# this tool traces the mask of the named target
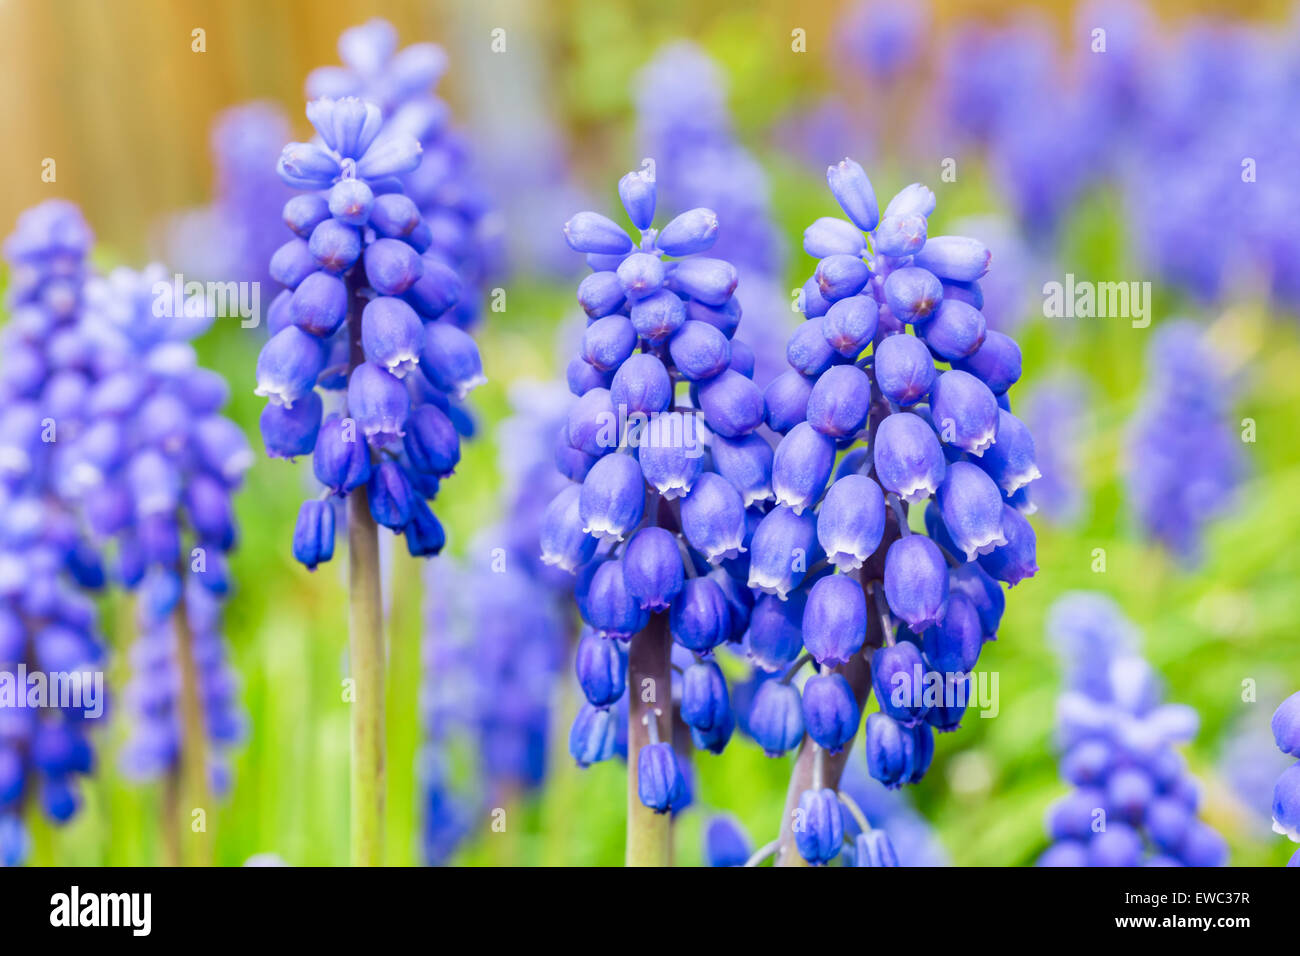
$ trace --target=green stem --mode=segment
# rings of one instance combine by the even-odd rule
[[[349,568],[349,628],[351,676],[355,684],[352,717],[351,819],[351,857],[353,866],[382,866],[384,849],[384,642],[382,628],[377,526],[370,513],[365,487],[350,492],[348,499]]]
[[[351,725],[351,862],[353,866],[380,866],[384,863],[385,747],[385,651],[377,524],[370,513],[367,489],[363,486],[350,492],[347,499],[349,554],[349,657],[354,696]],[[348,333],[350,339],[349,374],[365,360],[361,342],[361,316],[367,302],[364,279],[355,268],[347,280],[350,296]]]
[[[214,808],[210,796],[206,732],[194,651],[194,638],[188,617],[187,603],[182,589],[182,594],[173,613],[177,659],[181,680],[180,706],[182,723],[182,747],[180,756],[181,808],[179,824],[194,837],[192,848],[192,864],[198,866],[212,866],[212,848],[208,828]],[[202,810],[202,829],[193,831],[193,810]]]
[[[641,804],[638,788],[638,755],[642,747],[652,742],[646,719],[657,721],[658,740],[672,741],[670,649],[671,645],[666,612],[653,614],[646,628],[634,636],[629,649],[628,668],[629,719],[628,744],[626,866],[662,867],[671,866],[671,822],[669,814],[658,814]]]

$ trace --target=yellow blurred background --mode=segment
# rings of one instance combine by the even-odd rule
[[[599,104],[624,105],[627,87],[586,61],[609,51],[605,40],[644,32],[646,59],[668,26],[680,37],[731,34],[729,48],[751,51],[745,62],[728,65],[764,96],[779,76],[784,90],[818,82],[834,66],[818,53],[819,38],[827,36],[841,0],[457,0],[0,0],[0,54],[9,93],[0,116],[1,223],[6,230],[21,209],[55,195],[80,202],[99,235],[123,258],[136,259],[150,250],[148,225],[169,212],[204,202],[210,191],[209,126],[219,110],[254,98],[291,105],[297,132],[305,133],[300,107],[303,79],[312,67],[337,62],[336,42],[341,29],[379,15],[394,22],[405,42],[428,40],[443,44],[451,59],[445,95],[463,116],[466,63],[487,53],[489,30],[503,26],[511,43],[531,46],[545,77],[559,77],[554,95],[578,135],[601,139]],[[1282,17],[1290,5],[1283,0],[1185,0],[1152,4],[1163,19],[1218,13],[1242,17]],[[1075,5],[1047,0],[1016,5],[990,0],[934,0],[935,26],[969,15],[995,19],[1016,8],[1034,8],[1063,25]],[[809,57],[764,57],[763,49],[787,50],[792,26],[808,31]],[[55,160],[55,183],[41,180],[44,160]],[[195,29],[203,30],[204,53],[193,51]],[[737,109],[754,109],[738,88]]]

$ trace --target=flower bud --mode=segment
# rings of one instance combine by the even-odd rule
[[[927,233],[927,222],[925,217],[913,214],[902,216],[887,216],[880,223],[874,234],[875,252],[879,255],[897,258],[902,258],[913,255],[926,243]]]
[[[629,301],[634,303],[662,290],[666,277],[665,265],[659,256],[643,252],[633,252],[620,263],[616,271],[621,287]]]
[[[899,859],[891,841],[883,830],[872,829],[858,835],[855,839],[854,865],[858,867],[900,867]]]
[[[983,314],[968,304],[950,296],[940,302],[932,317],[921,325],[918,332],[932,351],[940,358],[951,361],[958,361],[976,352],[985,341],[987,328]]]
[[[577,298],[584,311],[590,318],[594,319],[617,313],[621,310],[626,300],[624,288],[617,273],[612,271],[595,272],[583,279],[578,288]]]
[[[416,496],[399,463],[391,460],[383,460],[373,469],[367,485],[367,492],[370,511],[376,522],[395,531],[401,531],[410,520],[412,512],[412,500]]]
[[[656,184],[653,174],[645,170],[634,170],[624,175],[619,181],[618,190],[621,201],[630,219],[638,230],[646,230],[652,225],[656,206]]]
[[[341,326],[347,315],[348,296],[346,287],[342,279],[325,271],[315,271],[304,279],[292,293],[289,303],[289,315],[294,325],[306,332],[322,338],[330,336]]]
[[[871,384],[866,372],[853,365],[833,366],[822,374],[813,389],[807,405],[808,425],[817,432],[832,439],[854,437],[866,424],[871,401]]]
[[[864,289],[872,275],[870,267],[858,257],[846,255],[834,255],[820,260],[814,274],[818,289],[825,300],[831,303],[857,295]]]
[[[368,481],[371,469],[370,451],[366,443],[359,437],[356,421],[331,416],[321,427],[313,456],[313,473],[319,482],[336,494],[343,495]]]
[[[623,695],[626,683],[626,654],[617,640],[587,632],[579,642],[575,657],[575,665],[578,681],[585,696],[593,707],[608,707],[617,702]]]
[[[313,571],[319,563],[330,561],[333,555],[335,535],[335,517],[330,501],[310,500],[303,502],[298,515],[293,536],[293,552],[295,559]]]
[[[472,390],[486,382],[477,345],[469,334],[446,321],[431,321],[424,325],[424,343],[419,362],[420,369],[432,385],[462,400]]]
[[[741,494],[746,508],[773,498],[772,479],[774,453],[771,446],[766,439],[755,432],[739,438],[729,439],[715,434],[711,444],[713,464],[718,474],[727,479]]]
[[[920,183],[913,183],[899,191],[890,201],[885,211],[885,216],[920,215],[926,218],[933,213],[936,206],[936,199],[932,190]]]
[[[817,521],[818,540],[829,561],[842,572],[857,570],[878,548],[882,538],[886,520],[884,496],[877,484],[865,475],[850,473],[836,479],[827,493],[818,512]]]
[[[924,535],[910,534],[900,538],[891,545],[886,556],[884,579],[884,592],[890,609],[918,634],[927,628],[943,622],[948,598],[948,570],[943,555],[933,541]]]
[[[629,415],[639,413],[649,416],[666,411],[672,403],[674,389],[669,374],[660,360],[654,355],[647,353],[638,353],[628,358],[614,373],[610,387],[611,400],[615,408]]]
[[[658,814],[666,813],[685,796],[685,782],[672,747],[668,742],[646,744],[639,751],[637,761],[637,776],[638,794],[642,804]]]
[[[569,752],[580,768],[610,759],[614,756],[619,718],[615,710],[597,707],[585,702],[579,710],[571,729],[569,739]]]
[[[742,827],[734,820],[725,816],[714,816],[706,826],[704,856],[706,865],[710,867],[742,867],[748,860],[752,853],[750,842]]]
[[[640,529],[630,539],[624,554],[625,580],[629,592],[646,611],[665,611],[683,588],[685,578],[681,553],[676,537],[666,529],[652,526]]]
[[[798,746],[804,735],[804,723],[800,696],[796,689],[778,679],[764,681],[755,696],[748,718],[749,732],[769,757],[776,757]]]
[[[703,447],[694,416],[677,412],[666,412],[652,417],[644,429],[637,446],[637,456],[645,479],[660,495],[669,500],[683,497],[691,491],[703,468]]]
[[[730,633],[730,612],[727,600],[719,584],[710,577],[698,577],[687,580],[681,592],[672,602],[669,620],[670,630],[677,643],[697,653],[705,653],[727,640]]]
[[[259,355],[257,365],[257,387],[254,394],[267,397],[273,402],[289,407],[312,391],[320,374],[324,369],[327,353],[320,339],[303,331],[295,326],[289,326],[279,332],[264,345]]]
[[[680,709],[683,722],[694,729],[707,731],[725,724],[730,715],[730,705],[726,680],[717,663],[711,659],[691,665],[683,672]]]
[[[435,556],[441,552],[446,542],[446,536],[441,524],[423,499],[417,496],[411,501],[411,518],[404,529],[409,554],[414,557],[428,557]]]
[[[763,517],[754,533],[750,548],[750,567],[748,582],[750,587],[785,599],[802,581],[808,568],[817,561],[816,522],[812,512],[798,514],[791,507],[779,505]]]
[[[737,287],[738,279],[735,267],[725,260],[697,256],[676,262],[668,277],[668,286],[672,291],[681,293],[708,306],[722,306],[731,296]]]
[[[1277,748],[1289,756],[1300,757],[1300,691],[1283,700],[1272,717],[1270,725]]]
[[[804,718],[808,736],[828,753],[835,754],[841,752],[856,734],[860,717],[860,711],[851,687],[846,679],[839,673],[828,673],[809,678],[804,686],[802,696]]]
[[[825,332],[825,316],[808,320],[797,328],[787,344],[786,356],[788,362],[796,371],[812,378],[818,377],[841,358],[829,342]]]
[[[904,324],[923,324],[931,318],[943,299],[943,288],[938,278],[927,270],[913,266],[896,269],[886,277],[883,289],[887,303],[894,316]]]
[[[972,601],[962,592],[950,594],[944,622],[926,630],[922,636],[922,647],[931,668],[943,674],[970,674],[977,663],[983,642],[982,631],[978,613]]]
[[[860,258],[866,251],[866,245],[861,231],[854,225],[842,219],[831,217],[821,217],[806,228],[803,237],[803,247],[805,252],[814,258],[820,259],[839,254],[848,255]]]
[[[871,342],[878,328],[879,308],[875,299],[865,295],[855,295],[835,302],[826,312],[820,329],[827,342],[841,357],[855,360]]]
[[[1002,532],[1003,501],[998,488],[984,471],[970,462],[958,461],[949,466],[944,480],[937,492],[936,501],[946,529],[956,547],[964,554],[967,561],[973,561],[977,555],[986,554],[1008,542]]]
[[[300,193],[290,198],[285,204],[282,211],[282,218],[286,226],[303,240],[309,238],[314,228],[331,215],[327,199],[318,193]]]
[[[829,187],[837,202],[852,222],[863,232],[870,232],[875,229],[879,219],[878,206],[874,190],[862,166],[852,159],[846,158],[827,169],[827,180]]]
[[[731,358],[730,342],[722,332],[710,324],[690,319],[682,324],[669,341],[669,354],[676,369],[689,381],[701,381],[713,378],[726,370]]]
[[[570,485],[561,490],[549,504],[542,516],[539,536],[543,563],[572,573],[592,559],[598,543],[597,539],[585,532],[580,514],[580,486]]]
[[[608,218],[595,212],[579,212],[564,224],[563,230],[565,238],[570,247],[579,252],[606,255],[624,255],[633,249],[633,243],[621,227]]]
[[[986,384],[995,395],[1002,395],[1020,379],[1022,366],[1021,351],[1015,340],[996,330],[987,330],[983,343],[975,352],[954,362],[954,367],[974,375]]]
[[[791,368],[773,379],[764,392],[765,418],[767,425],[778,433],[785,434],[797,424],[805,420],[807,404],[815,381]]]
[[[595,571],[584,599],[579,602],[579,608],[585,621],[599,634],[607,637],[628,638],[645,627],[648,617],[648,613],[641,609],[637,601],[627,590],[622,562],[618,560],[608,560],[601,563]]]
[[[781,441],[775,450],[772,469],[773,487],[778,503],[792,508],[796,514],[802,514],[805,508],[812,508],[821,497],[833,468],[836,449],[834,440],[817,431],[806,421],[793,428]]]
[[[770,594],[761,595],[754,604],[744,636],[744,642],[747,654],[756,666],[766,671],[779,671],[789,666],[797,657],[803,647],[802,620],[806,604],[806,592],[794,592],[787,601]]]
[[[931,391],[930,413],[935,426],[945,441],[972,455],[981,456],[993,445],[998,435],[999,412],[996,399],[985,384],[970,374],[959,370],[950,370],[939,374]]]
[[[316,267],[340,275],[352,267],[360,257],[362,252],[362,237],[356,229],[331,218],[325,220],[314,229],[308,243],[308,249]]]
[[[888,415],[877,429],[873,457],[877,477],[883,489],[893,492],[908,503],[915,503],[923,500],[934,492],[942,481],[946,470],[945,459],[937,437],[924,419],[913,413],[901,413]]]
[[[865,595],[857,577],[832,574],[821,578],[810,589],[802,621],[804,644],[817,662],[824,666],[833,666],[846,663],[863,645],[866,633],[867,613]]]
[[[687,306],[675,293],[662,288],[633,303],[630,310],[630,320],[636,334],[653,343],[658,343],[675,334],[687,321]]]
[[[270,402],[264,407],[259,419],[260,429],[268,455],[272,457],[292,458],[312,453],[321,424],[322,402],[318,394],[313,391],[290,407]]]
[[[417,470],[426,474],[443,477],[451,474],[460,458],[460,438],[450,418],[438,406],[428,404],[415,407],[410,417],[403,442],[409,462]]]
[[[596,387],[583,393],[569,411],[566,426],[566,435],[569,445],[597,459],[619,446],[617,419],[608,388]]]
[[[611,315],[594,321],[589,325],[584,333],[581,352],[582,357],[594,367],[603,371],[613,371],[631,356],[636,347],[637,334],[628,318],[621,315]]]
[[[395,442],[402,438],[410,409],[410,397],[402,383],[386,370],[371,362],[364,362],[353,370],[348,386],[348,409],[364,435],[372,444],[383,445]]]
[[[910,731],[884,712],[875,712],[867,717],[865,725],[865,743],[869,775],[889,789],[896,789],[905,782],[911,771],[915,738]]]
[[[719,226],[717,215],[713,210],[701,207],[690,210],[679,215],[669,222],[660,232],[656,240],[656,246],[667,255],[677,257],[686,256],[705,251],[712,247],[717,237]]]
[[[797,850],[805,861],[812,865],[824,865],[839,855],[843,840],[843,812],[836,791],[829,789],[809,789],[801,794],[793,828]]]
[[[403,298],[424,317],[436,320],[461,300],[462,286],[460,278],[450,266],[431,255],[424,255],[422,259],[421,276],[406,291]]]
[[[981,567],[993,578],[1012,586],[1034,575],[1038,569],[1036,561],[1036,539],[1033,529],[1025,518],[1016,509],[1003,505],[1003,533],[1008,543],[978,558]]]
[[[953,236],[931,237],[914,257],[913,264],[929,271],[942,279],[953,280],[960,282],[974,282],[987,273],[992,255],[984,244],[972,238]]]

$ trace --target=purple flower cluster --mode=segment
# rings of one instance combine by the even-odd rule
[[[68,448],[84,433],[90,402],[101,374],[100,357],[78,328],[92,236],[77,207],[55,199],[24,212],[3,250],[11,269],[7,301],[12,316],[0,342],[0,536],[0,866],[21,863],[27,854],[27,837],[21,820],[26,806],[37,805],[52,821],[67,822],[79,807],[77,778],[92,771],[94,762],[89,733],[103,716],[101,696],[96,708],[89,699],[96,674],[102,680],[103,645],[97,627],[95,607],[84,591],[105,582],[99,555],[84,538],[64,484]],[[52,692],[56,677],[61,685],[76,677],[79,697],[31,698],[41,685]]]
[[[1281,772],[1274,787],[1272,802],[1273,830],[1300,844],[1300,759]],[[1300,758],[1300,691],[1293,694],[1281,703],[1272,717],[1271,728],[1277,748],[1290,758]],[[1300,867],[1300,849],[1296,850],[1288,862],[1288,867]]]
[[[1062,777],[1075,789],[1050,807],[1045,825],[1053,844],[1038,861],[1041,866],[1221,866],[1227,861],[1228,845],[1214,828],[1197,818],[1200,791],[1175,745],[1194,736],[1199,719],[1189,707],[1161,703],[1161,686],[1151,667],[1138,653],[1136,630],[1111,600],[1095,593],[1074,593],[1059,600],[1050,612],[1048,629],[1065,665],[1066,687],[1057,706]]]
[[[433,43],[418,43],[398,50],[398,34],[390,22],[377,18],[342,32],[337,47],[343,66],[318,67],[307,77],[306,92],[309,99],[356,97],[378,105],[386,124],[386,131],[406,134],[418,142],[423,153],[417,166],[399,172],[403,192],[416,204],[427,225],[428,235],[421,252],[451,268],[462,280],[461,292],[445,317],[463,328],[473,325],[481,311],[482,283],[495,272],[501,259],[502,226],[473,172],[468,140],[452,123],[449,106],[432,91],[448,65],[445,51]]]
[[[419,763],[424,802],[423,847],[427,864],[445,863],[480,815],[508,798],[540,786],[546,770],[553,689],[568,643],[567,604],[561,599],[571,584],[569,577],[542,564],[538,552],[540,517],[552,495],[568,482],[555,471],[551,437],[563,421],[569,393],[519,385],[513,397],[515,414],[500,424],[501,469],[506,475],[506,512],[500,525],[482,532],[470,550],[487,558],[467,566],[444,562],[426,571],[426,634],[423,645],[422,720],[426,736]],[[473,787],[457,786],[450,752],[466,741],[473,756]]]
[[[286,287],[269,306],[270,337],[258,359],[256,392],[270,399],[260,421],[268,455],[289,458],[312,454],[314,475],[325,488],[322,498],[303,503],[294,534],[294,556],[310,569],[334,555],[335,511],[331,499],[365,486],[370,512],[377,523],[405,535],[411,555],[426,556],[440,552],[446,535],[427,503],[459,460],[461,412],[452,404],[484,381],[478,347],[451,315],[462,289],[461,279],[433,247],[434,231],[396,177],[413,172],[421,163],[421,145],[370,102],[349,97],[315,99],[306,110],[319,138],[285,146],[277,168],[285,182],[305,191],[285,203],[283,219],[295,236],[279,248],[271,260],[271,274]],[[318,386],[338,409],[326,414]]]
[[[770,669],[788,667],[804,649],[823,672],[805,682],[802,696],[783,682],[767,682],[758,692],[748,724],[769,753],[788,751],[807,734],[817,746],[833,754],[853,740],[866,694],[849,680],[855,657],[870,651],[870,680],[881,709],[865,721],[869,773],[889,788],[921,780],[934,754],[934,731],[954,731],[962,721],[983,642],[994,639],[1005,601],[1000,583],[1013,585],[1036,573],[1035,535],[1022,513],[1027,507],[1026,486],[1038,476],[1030,431],[1010,411],[1008,390],[1020,377],[1020,350],[1012,338],[986,328],[979,281],[989,269],[990,253],[982,243],[966,237],[927,235],[935,195],[919,183],[904,188],[881,213],[865,171],[848,159],[828,169],[828,183],[848,220],[824,216],[805,230],[804,248],[820,262],[801,292],[806,321],[787,345],[789,368],[765,392],[766,424],[783,436],[775,449],[770,482],[777,503],[760,522],[749,546],[749,585],[762,593],[753,616],[778,626],[749,629],[749,654]],[[924,502],[924,534],[910,528],[909,509]],[[838,841],[825,841],[830,857],[803,852],[809,862],[825,863],[839,851]],[[823,799],[814,788],[799,803]]]
[[[103,375],[88,395],[86,408],[93,421],[70,443],[67,474],[86,523],[97,543],[112,551],[115,581],[127,589],[138,590],[140,635],[131,654],[135,672],[127,697],[137,723],[124,762],[135,776],[148,777],[180,768],[180,655],[193,655],[206,734],[217,747],[237,741],[240,730],[220,626],[220,606],[232,588],[226,557],[238,540],[233,499],[254,457],[240,428],[222,413],[230,392],[221,376],[199,365],[192,341],[213,319],[202,296],[185,296],[161,264],[138,273],[123,267],[87,283],[81,330],[99,357]],[[174,632],[180,615],[185,615],[193,647]]]
[[[1138,412],[1130,425],[1127,453],[1127,490],[1131,507],[1143,532],[1189,565],[1199,562],[1205,525],[1231,509],[1245,470],[1244,454],[1230,417],[1231,388],[1202,332],[1191,320],[1168,322],[1157,330],[1148,353],[1148,376]]]
[[[570,362],[566,377],[576,400],[561,431],[556,463],[573,483],[555,495],[543,518],[540,543],[544,562],[577,575],[576,598],[587,631],[578,650],[577,673],[588,702],[576,717],[569,751],[583,765],[610,758],[618,748],[618,704],[626,695],[626,642],[655,616],[666,623],[676,643],[698,657],[680,677],[681,712],[698,748],[720,752],[736,726],[713,649],[745,632],[750,602],[741,559],[748,522],[746,504],[771,497],[763,476],[772,450],[756,433],[764,418],[762,393],[752,380],[753,353],[735,334],[741,315],[734,297],[738,272],[728,261],[699,255],[714,245],[718,218],[706,207],[685,211],[659,229],[653,228],[657,195],[653,162],[621,178],[618,192],[641,241],[636,244],[618,224],[595,212],[578,213],[564,227],[569,246],[585,254],[593,272],[579,286],[578,299],[589,319],[579,355]],[[651,741],[636,753],[641,802],[660,813],[681,806],[689,791],[670,740],[658,740],[657,721],[649,721]],[[712,436],[712,456],[705,453],[703,424]],[[719,461],[729,451],[734,468]]]
[[[139,635],[128,654],[133,676],[124,688],[124,702],[134,721],[122,754],[123,767],[129,777],[151,779],[179,771],[183,741],[181,700],[183,667],[178,654],[178,617],[170,582],[159,576],[149,578],[141,590],[139,613]],[[208,751],[208,772],[214,792],[224,795],[230,788],[230,770],[222,752],[243,739],[244,723],[237,700],[237,678],[229,662],[222,627],[222,602],[203,582],[202,574],[191,574],[186,576],[183,605],[189,632],[186,648],[193,659],[205,737],[212,746]]]

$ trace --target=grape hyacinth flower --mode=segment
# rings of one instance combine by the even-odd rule
[[[306,92],[309,99],[356,97],[379,106],[388,132],[408,134],[420,144],[421,156],[416,167],[398,172],[403,192],[416,204],[428,230],[421,242],[421,254],[450,268],[461,279],[460,291],[444,318],[465,329],[473,326],[481,313],[484,286],[503,264],[503,226],[475,173],[467,137],[450,120],[448,105],[433,92],[447,67],[447,53],[435,43],[418,43],[398,50],[398,33],[389,22],[378,17],[343,31],[337,44],[342,66],[319,67],[307,77]]]
[[[1143,532],[1189,566],[1199,563],[1205,525],[1231,509],[1245,470],[1244,456],[1230,417],[1231,386],[1217,370],[1214,355],[1199,328],[1188,320],[1170,322],[1158,329],[1148,354],[1148,379],[1138,412],[1131,423],[1128,440],[1127,485],[1130,504]]]
[[[358,698],[354,709],[353,862],[374,865],[382,855],[383,643],[378,571],[378,525],[404,535],[411,556],[432,556],[442,551],[446,534],[427,503],[459,461],[462,414],[453,404],[484,381],[478,348],[452,314],[464,283],[434,247],[433,226],[403,189],[401,178],[421,166],[419,141],[372,102],[347,96],[312,100],[306,111],[319,136],[311,142],[287,144],[277,166],[283,180],[303,191],[284,205],[284,221],[294,235],[272,256],[271,273],[287,287],[270,306],[272,335],[258,358],[257,393],[270,399],[260,421],[263,438],[270,457],[312,456],[313,470],[324,489],[319,500],[303,504],[294,534],[294,556],[310,569],[333,556],[335,531],[333,500],[346,499],[351,574],[350,661]],[[318,387],[331,400],[328,417]]]
[[[64,481],[66,450],[87,428],[86,397],[100,377],[99,356],[79,328],[92,234],[76,205],[55,199],[24,211],[3,247],[11,272],[6,302],[12,317],[0,336],[0,514],[0,673],[12,691],[0,700],[0,866],[24,863],[31,843],[23,819],[29,808],[57,824],[69,822],[81,806],[79,779],[93,772],[95,759],[90,736],[105,717],[102,683],[105,649],[97,626],[95,606],[87,593],[105,583],[100,556],[84,535]],[[48,687],[54,677],[76,682],[82,691],[65,706],[28,706],[41,683]]]
[[[591,630],[579,655],[579,680],[589,698],[571,735],[571,750],[581,764],[612,756],[610,721],[599,713],[627,704],[629,800],[627,860],[630,865],[664,865],[668,850],[667,811],[682,808],[685,773],[672,746],[673,690],[670,655],[677,647],[683,659],[682,710],[697,748],[720,752],[736,726],[725,688],[713,663],[714,649],[743,635],[751,600],[744,582],[749,525],[745,496],[703,445],[706,438],[745,446],[763,421],[763,393],[736,364],[744,346],[734,335],[739,319],[736,269],[729,261],[703,256],[718,236],[718,220],[709,208],[692,208],[654,229],[657,193],[653,162],[620,180],[619,196],[641,239],[636,244],[620,225],[596,212],[581,212],[565,223],[565,237],[594,270],[579,286],[578,299],[589,319],[578,356],[570,364],[567,377],[576,400],[561,431],[556,459],[561,472],[574,483],[559,492],[543,516],[540,538],[543,561],[576,574],[574,593],[582,618]],[[738,471],[769,466],[737,453]],[[766,498],[753,484],[748,493]]]
[[[199,365],[192,341],[213,319],[201,297],[176,300],[168,271],[157,263],[138,273],[124,267],[87,283],[81,328],[98,355],[105,374],[87,396],[87,409],[96,419],[68,448],[68,476],[92,535],[111,554],[114,582],[139,594],[140,636],[133,659],[137,666],[131,704],[142,724],[127,763],[138,777],[170,774],[169,789],[183,788],[191,806],[205,806],[209,792],[226,789],[221,763],[208,757],[209,747],[226,748],[238,739],[240,731],[220,628],[220,604],[232,590],[227,557],[237,541],[233,497],[254,457],[238,425],[221,413],[230,391],[219,375]],[[207,863],[211,852],[205,838],[195,844],[196,861]],[[173,816],[166,825],[189,826]]]
[[[1278,778],[1273,790],[1272,805],[1272,823],[1274,831],[1288,837],[1292,842],[1300,843],[1300,759],[1296,759]],[[1300,758],[1300,692],[1296,692],[1283,701],[1274,713],[1270,725],[1277,748],[1290,758]],[[1288,862],[1287,867],[1300,867],[1300,849],[1297,849]]]
[[[1046,826],[1053,845],[1040,857],[1039,866],[1130,866],[1153,865],[1219,866],[1227,862],[1227,843],[1213,827],[1197,818],[1200,790],[1175,745],[1194,737],[1199,719],[1190,707],[1161,703],[1162,690],[1155,672],[1137,650],[1136,631],[1113,602],[1102,595],[1080,592],[1063,596],[1049,612],[1048,631],[1065,665],[1066,688],[1058,702],[1058,734],[1063,779],[1075,789],[1048,808]]]
[[[570,396],[562,385],[517,382],[511,388],[512,415],[499,424],[499,468],[505,478],[502,522],[476,536],[470,551],[483,557],[474,562],[428,565],[426,581],[426,630],[422,651],[425,674],[420,705],[425,738],[420,754],[420,778],[424,796],[422,843],[426,864],[442,865],[486,813],[540,788],[547,770],[553,693],[571,637],[567,598],[572,586],[569,576],[543,564],[539,557],[540,522],[546,503],[568,481],[555,470],[552,437],[564,421]],[[457,779],[448,748],[465,741],[474,756],[472,780]]]
[[[789,370],[765,392],[766,424],[781,437],[773,453],[772,482],[777,505],[761,518],[750,542],[748,585],[793,609],[799,633],[779,666],[798,670],[809,657],[820,674],[836,674],[839,701],[829,705],[826,677],[810,677],[803,685],[805,727],[780,838],[772,851],[779,865],[798,865],[802,846],[789,822],[801,795],[836,788],[850,747],[872,688],[881,708],[865,720],[865,746],[870,774],[889,788],[922,780],[934,755],[935,734],[957,730],[964,715],[982,645],[995,637],[1005,600],[1001,585],[1013,586],[1037,572],[1034,531],[1025,519],[1027,486],[1038,477],[1032,435],[1011,410],[1009,391],[1021,375],[1021,351],[1010,336],[990,330],[980,310],[980,282],[989,269],[990,251],[974,238],[928,235],[935,194],[919,183],[904,188],[881,210],[863,167],[848,158],[827,170],[828,185],[847,218],[822,217],[805,230],[805,251],[820,260],[799,301],[807,321],[789,338]],[[920,531],[911,528],[911,509],[924,506]],[[927,700],[927,686],[940,690],[937,704]]]

